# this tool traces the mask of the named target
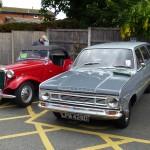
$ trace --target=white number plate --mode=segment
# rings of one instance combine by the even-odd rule
[[[60,113],[62,118],[70,119],[75,120],[82,121],[89,122],[89,116],[87,115],[78,114],[70,113]]]

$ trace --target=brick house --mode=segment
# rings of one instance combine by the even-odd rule
[[[8,22],[30,22],[41,23],[43,21],[44,17],[40,15],[40,13],[38,9],[25,9],[21,8],[7,7],[3,7],[1,8],[0,9],[0,24],[2,24]],[[54,14],[50,11],[47,12],[47,13],[51,19],[54,19],[55,18]]]

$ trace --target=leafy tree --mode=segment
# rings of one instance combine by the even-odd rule
[[[0,1],[0,9],[2,6],[3,5],[1,0]]]
[[[64,11],[62,12],[66,13],[67,18],[75,19],[79,21],[81,26],[85,26],[85,27],[89,26],[108,27],[115,27],[119,25],[119,17],[121,17],[121,16],[122,11],[128,11],[129,8],[135,3],[140,0],[137,0],[93,0],[81,0],[80,2],[76,0],[42,0],[41,3],[42,7],[41,11],[45,14],[48,9],[52,9],[53,7],[54,11],[55,15],[57,15],[60,11]]]
[[[128,12],[128,9],[139,0],[95,0],[83,0],[79,2],[80,1],[74,0],[42,0],[41,2],[42,8],[43,9],[41,9],[44,14],[46,13],[47,9],[52,9],[52,7],[55,11],[54,12],[56,16],[60,11],[62,11],[66,14],[68,18],[72,18],[77,20],[81,23],[79,24],[85,26],[90,26],[109,27],[115,27],[119,25],[120,23],[118,22],[123,20],[119,19],[119,16],[120,18],[123,11]]]
[[[149,25],[150,17],[150,0],[97,0],[80,0],[82,1],[75,0],[42,0],[41,2],[42,8],[42,12],[46,13],[47,9],[52,9],[52,7],[55,11],[54,12],[56,16],[60,11],[62,11],[67,14],[66,15],[68,19],[76,19],[79,23],[81,28],[82,27],[94,26],[97,27],[120,27],[121,29],[121,35],[123,39],[127,36],[136,36],[136,37],[140,35],[150,38],[150,23]]]
[[[150,39],[150,21],[149,23],[150,19],[150,0],[143,0],[136,3],[136,4],[131,7],[130,11],[127,12],[126,16],[127,16],[125,20],[122,22],[121,31],[122,38],[125,38],[127,36],[133,36],[138,37],[143,36]]]

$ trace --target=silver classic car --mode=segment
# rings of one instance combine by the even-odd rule
[[[107,43],[95,45],[86,48],[82,50],[74,62],[70,70],[66,72],[49,79],[44,82],[40,84],[39,92],[39,96],[40,100],[38,106],[41,108],[48,109],[54,113],[57,118],[64,118],[77,120],[84,121],[89,121],[90,118],[95,118],[104,119],[115,120],[116,127],[120,128],[124,128],[128,126],[130,119],[131,109],[135,102],[140,99],[141,96],[145,91],[150,92],[150,44],[143,42],[114,42],[110,43]]]

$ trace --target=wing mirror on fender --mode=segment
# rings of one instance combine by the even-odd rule
[[[141,62],[143,63],[140,63],[141,67],[144,68],[145,67],[145,63]]]

